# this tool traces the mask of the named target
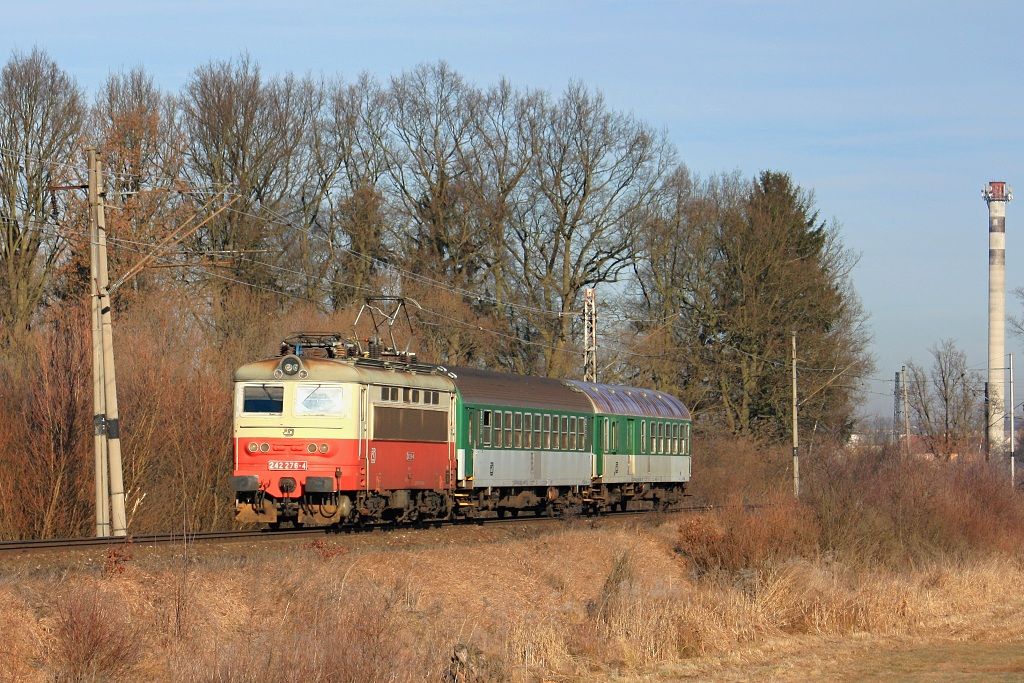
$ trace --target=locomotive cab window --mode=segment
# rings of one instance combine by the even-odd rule
[[[323,416],[341,416],[345,414],[345,408],[343,400],[343,388],[338,386],[326,386],[315,384],[299,384],[296,390],[293,411],[296,416],[312,415]]]
[[[259,385],[243,385],[242,402],[242,413],[274,414],[279,415],[283,413],[284,399],[284,385],[257,384]]]

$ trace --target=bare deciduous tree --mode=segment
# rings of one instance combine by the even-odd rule
[[[541,120],[534,138],[534,156],[524,195],[517,203],[505,238],[510,257],[506,276],[523,301],[531,307],[510,310],[511,327],[523,338],[541,343],[542,357],[534,359],[532,348],[524,348],[516,369],[554,376],[570,374],[575,363],[564,351],[573,338],[580,296],[585,287],[616,281],[636,253],[634,234],[670,163],[673,151],[661,137],[631,117],[608,109],[602,96],[588,91],[580,84],[572,84],[558,101],[540,106]]]
[[[76,83],[41,50],[36,49],[27,55],[15,53],[0,73],[0,321],[9,340],[22,338],[44,297],[52,276],[65,254],[66,244],[54,226],[47,226],[58,209],[48,187],[78,180],[76,169],[68,165],[77,157],[85,116],[82,93]]]
[[[980,425],[982,382],[981,377],[968,368],[965,354],[956,345],[953,339],[943,339],[929,350],[932,360],[931,368],[926,368],[912,362],[907,363],[909,379],[908,390],[911,416],[919,434],[933,454],[944,459],[975,449],[979,445],[981,434]]]

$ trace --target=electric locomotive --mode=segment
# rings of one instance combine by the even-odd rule
[[[414,356],[371,342],[366,350],[335,335],[301,334],[283,342],[281,355],[242,366],[234,372],[234,486],[237,521],[263,524],[327,525],[502,516],[527,511],[543,514],[577,511],[672,509],[681,505],[690,476],[690,413],[676,397],[649,389],[535,377],[418,363]]]

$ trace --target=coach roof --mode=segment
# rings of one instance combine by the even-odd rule
[[[533,377],[489,371],[466,367],[450,367],[449,371],[454,375],[453,381],[466,403],[530,409],[593,413],[593,406],[585,396],[571,389],[560,380],[549,378]]]
[[[566,385],[587,396],[593,403],[598,413],[672,419],[690,419],[690,413],[683,403],[673,396],[660,391],[617,385],[589,383],[576,380],[564,380]]]

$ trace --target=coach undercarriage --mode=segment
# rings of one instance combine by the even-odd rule
[[[448,490],[417,490],[365,491],[305,494],[299,497],[276,499],[259,491],[236,501],[236,520],[242,523],[263,523],[275,528],[285,523],[301,526],[357,526],[363,524],[393,523],[404,524],[423,521],[470,520],[515,517],[522,513],[531,513],[538,516],[590,515],[618,511],[672,511],[681,508],[685,495],[685,483],[627,483],[623,484],[595,484],[590,486],[496,487]]]

